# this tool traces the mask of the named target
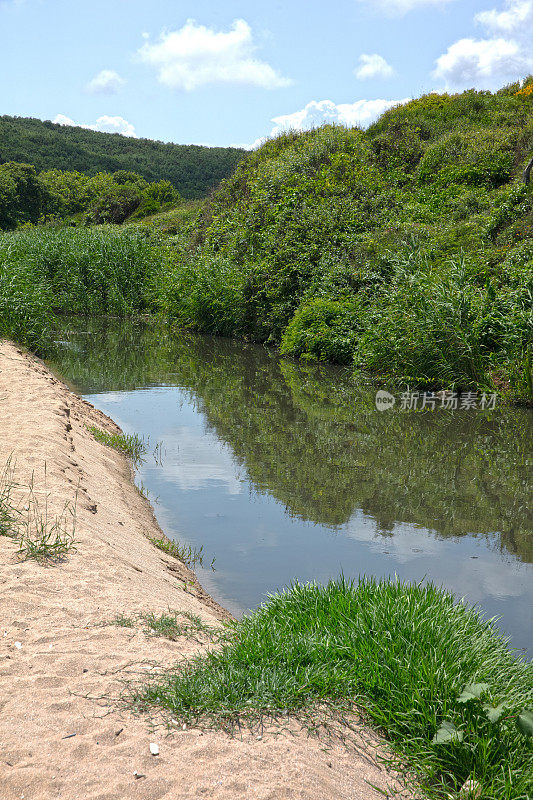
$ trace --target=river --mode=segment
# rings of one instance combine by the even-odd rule
[[[500,626],[514,646],[533,656],[533,413],[528,409],[483,408],[480,395],[469,409],[444,409],[441,401],[422,410],[404,410],[400,392],[393,392],[395,405],[378,411],[374,390],[356,385],[347,371],[327,365],[307,365],[284,359],[264,347],[211,337],[169,332],[148,322],[63,319],[49,363],[87,399],[114,419],[127,432],[150,438],[149,454],[136,474],[151,498],[158,519],[167,536],[197,548],[203,547],[204,567],[194,568],[208,592],[238,616],[295,580],[323,582],[342,573],[347,579],[366,574],[412,581],[430,580],[481,608],[485,615],[501,617]],[[213,557],[215,570],[207,568]]]

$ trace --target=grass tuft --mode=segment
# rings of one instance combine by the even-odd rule
[[[115,449],[131,458],[134,466],[139,466],[143,461],[148,448],[144,439],[136,434],[111,434],[94,426],[89,426],[88,429],[95,439],[101,443]]]
[[[194,638],[200,636],[210,642],[219,641],[224,637],[224,629],[216,628],[207,624],[198,616],[186,611],[174,611],[169,609],[167,613],[157,615],[153,613],[147,613],[128,616],[121,614],[114,620],[114,624],[121,627],[132,628],[140,625],[146,635],[160,637],[175,641],[181,637]]]
[[[175,558],[181,561],[188,566],[192,568],[197,566],[204,567],[204,561],[203,544],[200,548],[196,548],[189,545],[185,545],[165,538],[150,538],[151,543],[162,551]],[[209,567],[214,571],[215,557],[210,562]]]
[[[341,579],[324,586],[295,584],[291,589],[273,596],[255,612],[235,625],[223,648],[199,657],[134,692],[132,702],[139,708],[160,707],[186,723],[207,722],[218,724],[265,713],[275,714],[303,712],[322,702],[364,708],[369,720],[382,731],[402,758],[418,771],[427,787],[439,797],[456,790],[469,778],[481,784],[484,798],[525,800],[532,789],[530,740],[516,732],[516,717],[533,699],[533,667],[519,659],[491,621],[484,620],[476,610],[454,602],[453,596],[434,586],[365,579],[356,584]],[[493,726],[458,701],[464,686],[472,682],[489,684],[487,699],[494,707],[505,701],[507,715]],[[463,731],[463,739],[442,744],[432,741],[445,720]]]
[[[51,562],[60,560],[69,552],[76,549],[75,535],[76,523],[77,493],[73,501],[66,501],[59,514],[52,514],[49,507],[49,494],[45,486],[44,499],[40,500],[37,496],[32,477],[29,488],[29,496],[23,511],[19,513],[16,529],[19,542],[18,555],[25,559],[32,558],[42,562]]]
[[[12,536],[16,536],[16,514],[13,499],[13,492],[16,487],[14,476],[14,466],[11,455],[0,473],[0,535]]]

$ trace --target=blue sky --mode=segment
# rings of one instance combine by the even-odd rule
[[[270,0],[194,0],[0,0],[0,114],[31,116],[168,141],[217,145],[248,145],[285,127],[306,127],[328,120],[349,124],[367,124],[390,104],[434,90],[458,91],[468,87],[495,88],[533,72],[533,0],[330,0]]]

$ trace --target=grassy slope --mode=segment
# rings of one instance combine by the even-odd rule
[[[390,111],[366,132],[327,126],[305,134],[284,134],[248,156],[212,196],[199,219],[200,250],[179,253],[160,285],[162,307],[183,325],[219,334],[243,336],[280,345],[283,353],[353,364],[377,378],[430,388],[507,389],[518,399],[533,400],[533,379],[531,373],[533,253],[533,191],[521,182],[521,171],[533,153],[533,97],[514,86],[495,94],[470,91],[457,96],[430,95]]]
[[[245,152],[235,148],[214,148],[192,145],[180,145],[99,132],[45,122],[38,119],[0,116],[0,163],[15,161],[33,164],[38,171],[53,169],[77,171],[91,175],[101,171],[112,172],[119,170],[129,170],[139,173],[149,181],[168,180],[177,188],[181,195],[187,198],[202,197],[223,178],[230,174]]]
[[[355,585],[340,580],[323,587],[302,584],[272,598],[251,615],[236,624],[223,649],[212,652],[137,690],[132,700],[139,708],[161,707],[185,722],[218,724],[268,714],[302,713],[320,702],[343,708],[356,703],[390,740],[397,752],[415,768],[432,796],[451,798],[468,778],[479,782],[484,800],[527,800],[533,788],[530,744],[516,729],[516,718],[533,699],[533,667],[517,660],[492,625],[436,587],[367,580]],[[497,722],[491,723],[477,698],[463,704],[459,697],[466,683],[486,683],[482,703],[495,707],[504,702],[506,710]],[[444,721],[448,721],[465,736],[462,742],[435,743],[432,739]]]

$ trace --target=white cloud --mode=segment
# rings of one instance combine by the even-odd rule
[[[478,13],[475,17],[475,20],[488,28],[498,32],[509,33],[514,33],[518,32],[526,26],[530,27],[533,22],[533,0],[508,0],[506,3],[506,10],[502,11],[498,11],[495,9]]]
[[[282,76],[267,63],[256,58],[254,54],[256,49],[251,28],[244,19],[236,19],[228,32],[218,31],[196,24],[194,20],[189,20],[180,30],[162,33],[158,42],[153,44],[148,41],[139,49],[138,54],[142,62],[157,68],[159,82],[171,88],[192,91],[200,86],[213,83],[229,83],[246,84],[269,89],[289,86],[293,82]]]
[[[354,71],[355,76],[360,80],[379,78],[389,78],[394,76],[395,72],[391,65],[379,54],[362,54],[359,58],[359,65]]]
[[[393,16],[403,15],[413,10],[429,6],[442,6],[454,0],[358,0],[358,2],[368,4],[374,9],[378,9],[388,15]]]
[[[118,92],[126,82],[116,71],[104,69],[99,72],[86,86],[87,91],[94,94],[114,94]]]
[[[481,88],[489,88],[505,80],[516,79],[533,67],[531,56],[523,51],[518,42],[501,38],[478,40],[467,38],[459,40],[449,47],[447,52],[438,58],[434,77],[444,81],[447,86],[458,87],[463,86]]]
[[[273,137],[290,130],[310,130],[326,123],[342,125],[350,127],[366,127],[376,120],[385,111],[397,105],[408,102],[411,98],[405,98],[400,100],[386,100],[382,99],[368,100],[360,100],[353,103],[336,104],[330,100],[314,101],[309,102],[303,109],[290,114],[282,115],[272,118],[274,125],[268,137]],[[262,137],[250,145],[239,145],[247,149],[253,149],[263,144],[267,137]]]
[[[493,9],[477,13],[474,20],[494,35],[481,39],[465,38],[454,43],[437,59],[434,77],[444,82],[446,88],[496,88],[504,82],[517,80],[533,70],[533,55],[531,45],[531,30],[533,23],[533,0],[505,0],[503,10]]]
[[[78,123],[63,114],[58,114],[52,122],[67,126],[79,127],[96,131],[110,133],[118,133],[124,136],[133,138],[137,137],[134,126],[122,117],[118,116],[112,116],[104,115],[98,118],[94,124],[90,124]]]

